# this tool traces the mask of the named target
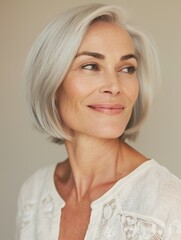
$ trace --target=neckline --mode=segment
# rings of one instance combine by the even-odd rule
[[[132,177],[137,175],[144,169],[146,169],[152,165],[158,163],[153,159],[151,159],[146,161],[141,164],[126,176],[118,180],[110,189],[97,199],[95,200],[91,203],[91,207],[92,209],[96,207],[104,202],[109,198],[113,196],[117,189],[121,187],[130,180],[132,179]],[[50,185],[50,191],[55,202],[58,203],[61,208],[62,208],[65,206],[65,202],[64,200],[59,194],[55,186],[54,179],[54,175],[57,164],[55,164],[50,167],[50,170],[48,180],[50,180],[51,178]]]
[[[100,204],[104,203],[102,202],[107,202],[107,200],[111,198],[112,200],[112,196],[117,192],[117,190],[124,186],[127,182],[131,180],[134,176],[139,175],[139,173],[145,169],[149,168],[150,166],[157,163],[154,159],[149,159],[141,164],[131,172],[127,175],[124,177],[120,179],[106,192],[100,197],[92,202],[91,205],[92,210],[94,208]]]

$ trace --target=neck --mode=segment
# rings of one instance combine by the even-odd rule
[[[92,138],[86,136],[78,137],[72,141],[66,141],[65,145],[67,149],[68,154],[71,173],[72,184],[73,184],[76,191],[77,198],[80,199],[88,193],[92,189],[102,184],[116,180],[117,176],[118,163],[121,158],[122,154],[122,147],[124,144],[119,139],[107,140],[98,139]]]

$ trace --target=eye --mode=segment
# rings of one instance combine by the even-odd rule
[[[135,69],[137,68],[133,66],[130,66],[123,68],[121,71],[125,73],[131,74],[135,73],[137,69]]]
[[[100,70],[98,65],[96,64],[86,64],[82,66],[82,69],[88,70],[92,71],[91,70],[95,71],[99,71]]]

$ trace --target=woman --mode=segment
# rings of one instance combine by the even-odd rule
[[[129,146],[125,140],[135,140],[142,123],[146,116],[152,97],[153,85],[159,80],[158,67],[158,62],[153,46],[147,38],[127,21],[123,13],[118,7],[101,4],[91,4],[70,9],[51,22],[41,34],[32,49],[27,64],[27,96],[29,107],[34,124],[43,132],[47,133],[54,142],[65,144],[68,156],[67,160],[54,166],[40,170],[27,180],[22,189],[19,199],[17,239],[25,240],[32,239],[55,240],[133,239],[146,240],[161,239],[174,240],[181,239],[181,181],[154,160],[146,157]]]

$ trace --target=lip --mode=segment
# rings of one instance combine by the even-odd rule
[[[124,110],[124,106],[120,104],[109,104],[105,103],[107,104],[94,104],[88,105],[88,107],[95,111],[102,113],[104,113],[110,115],[114,115],[119,114]]]

